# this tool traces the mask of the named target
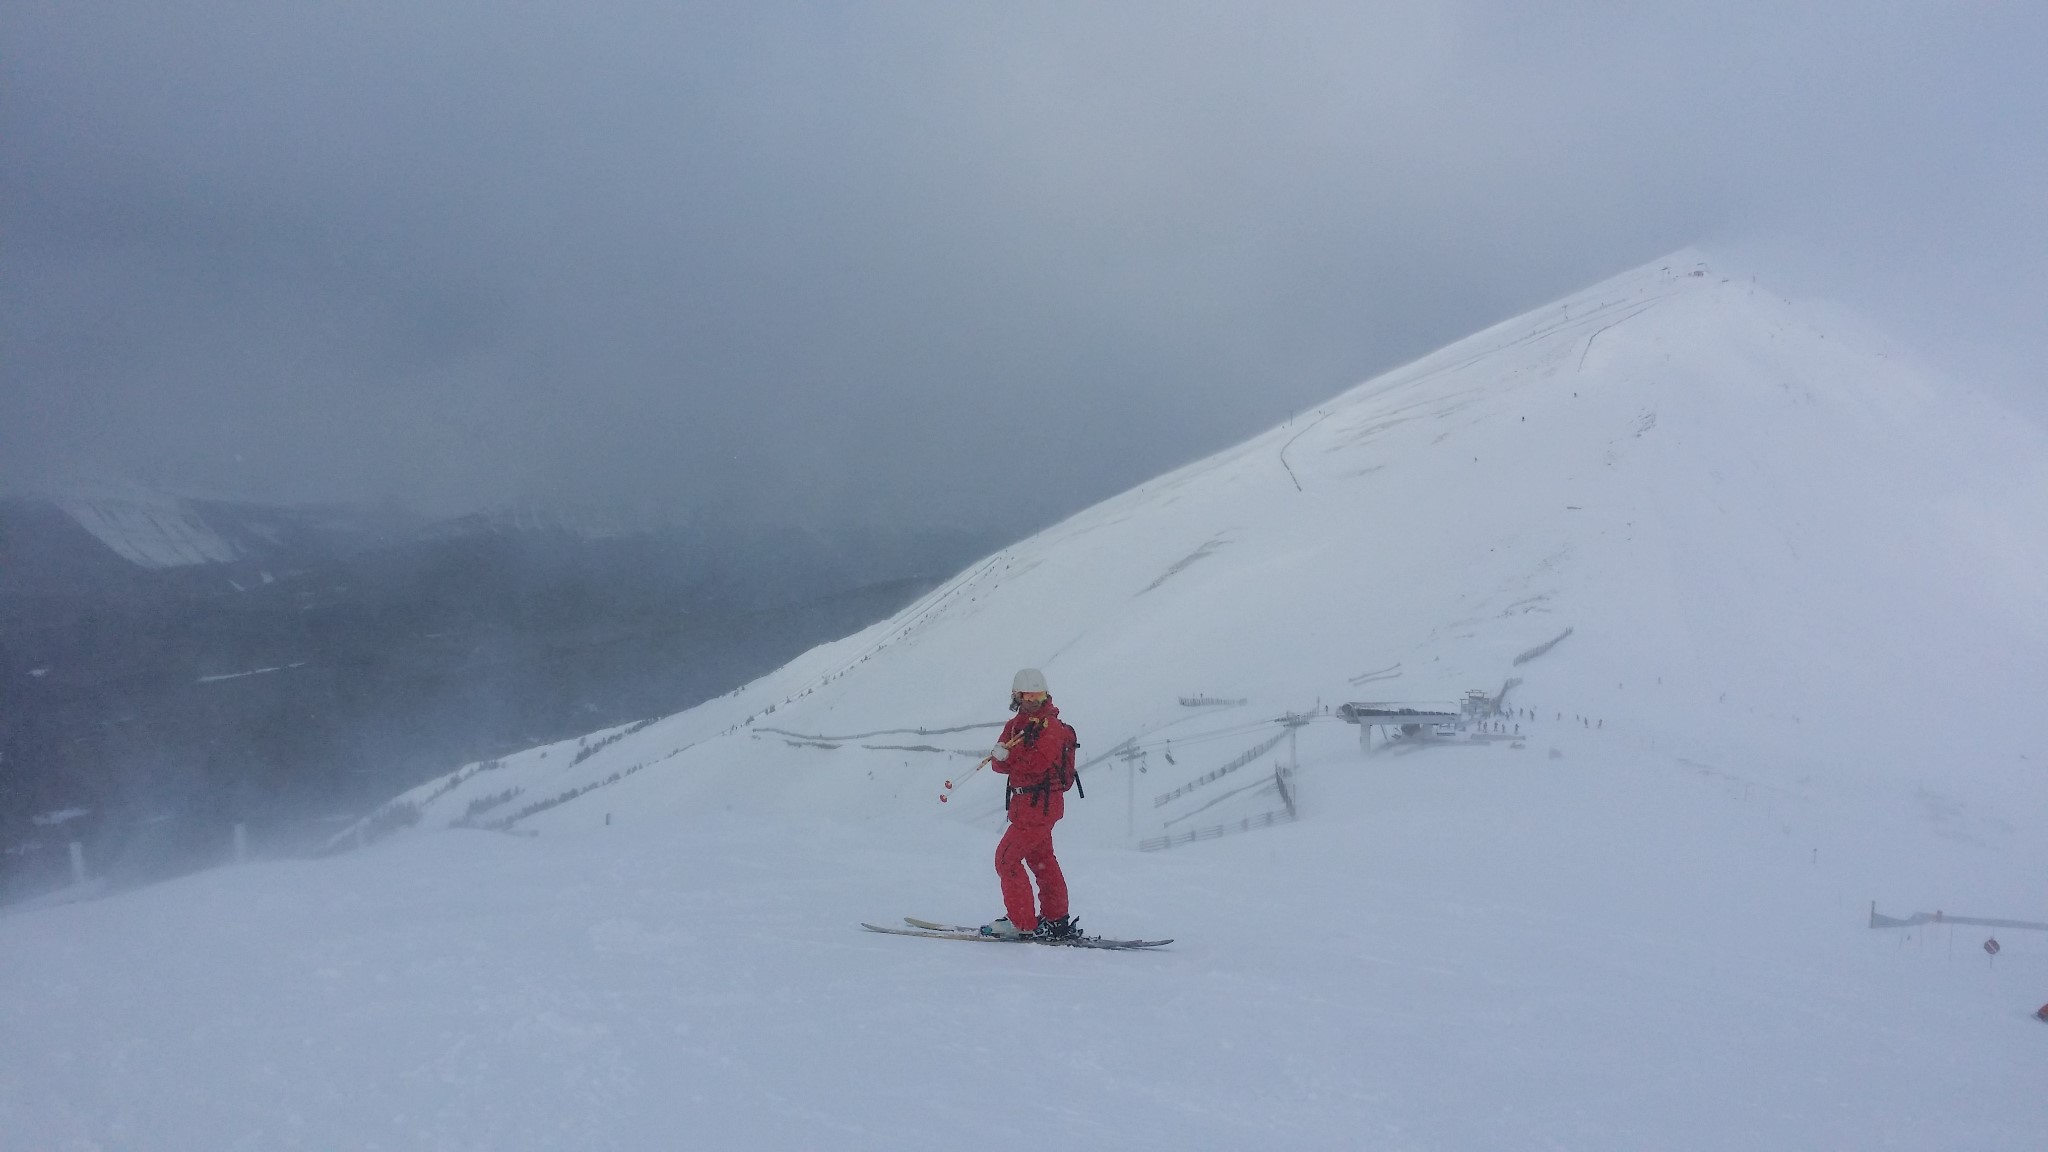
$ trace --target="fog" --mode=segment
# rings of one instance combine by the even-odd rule
[[[2034,417],[2048,416],[2048,220],[2047,12],[2038,6],[1889,4],[1573,6],[1568,16],[1511,5],[761,5],[396,3],[301,6],[234,0],[65,3],[9,4],[0,127],[0,485],[29,488],[110,475],[186,491],[271,500],[396,500],[441,513],[503,503],[1024,529],[1239,439],[1380,370],[1592,281],[1691,243],[1765,271],[1787,292],[1837,295]]]

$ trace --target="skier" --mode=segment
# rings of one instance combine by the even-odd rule
[[[1005,726],[989,761],[994,771],[1007,775],[1006,802],[1009,825],[996,850],[995,859],[1006,915],[981,928],[982,935],[1063,940],[1079,936],[1078,923],[1070,916],[1068,890],[1053,848],[1052,828],[1064,813],[1064,792],[1078,780],[1073,759],[1077,741],[1074,729],[1060,720],[1041,671],[1026,668],[1014,675],[1010,708],[1017,713]],[[1033,877],[1038,884],[1038,906],[1034,911]]]

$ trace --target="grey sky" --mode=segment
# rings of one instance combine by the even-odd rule
[[[403,499],[433,511],[515,500],[1029,526],[1237,440],[1397,362],[1609,274],[1695,241],[1774,275],[1791,291],[1837,294],[2037,417],[2048,416],[2048,7],[2036,4],[1494,4],[744,4],[190,0],[11,0],[0,8],[0,357],[0,484],[117,473],[152,483],[273,499]]]

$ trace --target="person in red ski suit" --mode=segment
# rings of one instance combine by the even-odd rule
[[[998,845],[994,859],[1007,915],[982,929],[984,934],[1065,939],[1079,934],[1070,913],[1068,888],[1053,847],[1052,828],[1064,814],[1064,793],[1076,780],[1074,753],[1077,743],[1074,730],[1061,720],[1040,672],[1025,668],[1014,679],[1011,706],[1016,714],[1005,726],[990,761],[993,770],[1008,777],[1006,794],[1009,825]],[[1034,908],[1033,879],[1037,882],[1037,904]]]

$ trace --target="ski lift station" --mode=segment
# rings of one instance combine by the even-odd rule
[[[1422,703],[1362,702],[1341,704],[1335,712],[1346,721],[1358,725],[1360,749],[1368,755],[1397,743],[1414,745],[1463,737],[1469,740],[1519,736],[1487,729],[1501,713],[1500,702],[1508,690],[1505,686],[1498,696],[1476,689],[1468,691],[1458,705]],[[1380,738],[1376,745],[1374,735],[1377,729]]]

